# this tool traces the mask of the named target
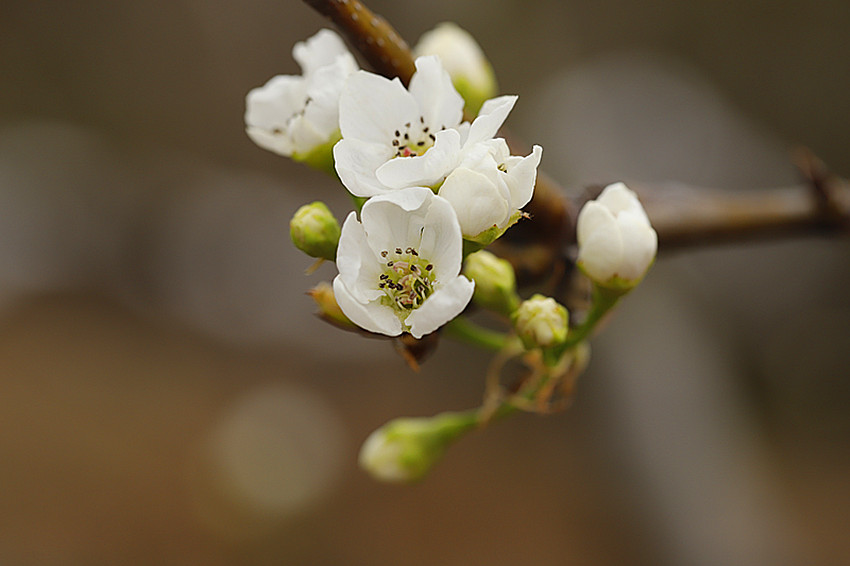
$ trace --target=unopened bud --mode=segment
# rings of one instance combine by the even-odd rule
[[[498,89],[493,69],[477,42],[469,33],[453,23],[446,22],[440,24],[430,31],[423,34],[414,49],[414,56],[435,55],[439,57],[444,67],[449,74],[455,87],[466,102],[466,110],[472,115],[476,115],[485,101],[497,95]]]
[[[465,432],[475,427],[477,421],[474,413],[444,413],[428,418],[401,418],[391,421],[372,433],[363,444],[359,456],[360,466],[378,480],[395,483],[409,483],[422,479],[434,465],[440,460],[448,446]]]
[[[522,303],[512,316],[515,329],[527,350],[537,347],[546,348],[556,346],[565,342],[568,330],[568,310],[550,297],[537,294]]]
[[[464,275],[475,281],[473,301],[480,306],[509,316],[517,307],[520,301],[516,291],[516,285],[514,269],[510,262],[484,250],[470,254],[466,259],[463,270]]]
[[[657,249],[657,235],[636,194],[621,183],[615,183],[605,188],[597,199],[587,202],[580,211],[577,221],[578,267],[598,285],[623,294],[641,281],[655,257]]]
[[[312,257],[335,260],[336,252],[341,232],[339,223],[325,204],[318,201],[303,206],[297,210],[290,223],[290,232],[291,238],[296,247]]]
[[[318,316],[324,320],[336,326],[346,329],[351,329],[358,328],[345,315],[340,308],[335,298],[332,286],[326,282],[321,282],[308,292],[308,293],[315,302],[319,309]]]

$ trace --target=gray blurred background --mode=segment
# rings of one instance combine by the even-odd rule
[[[358,339],[315,320],[305,289],[335,274],[331,265],[303,276],[310,262],[288,242],[288,220],[298,205],[323,198],[341,218],[349,208],[344,191],[327,177],[257,148],[243,133],[244,94],[277,73],[297,73],[291,46],[327,24],[296,0],[4,1],[0,10],[0,565],[208,564],[380,565],[838,565],[850,562],[850,329],[850,244],[821,238],[710,247],[663,257],[594,344],[594,357],[571,410],[549,417],[524,415],[463,440],[425,482],[409,489],[376,484],[356,467],[356,453],[367,434],[390,418],[478,405],[488,356],[445,341],[419,374],[409,371],[387,341]],[[542,168],[572,190],[609,180],[676,182],[738,190],[797,183],[788,152],[798,143],[809,147],[842,175],[850,175],[849,3],[599,0],[371,2],[411,43],[439,21],[454,20],[477,36],[495,66],[503,91],[521,95],[508,126],[545,150]]]

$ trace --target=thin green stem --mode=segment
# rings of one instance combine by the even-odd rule
[[[466,317],[462,316],[458,316],[444,326],[444,331],[449,337],[474,345],[484,348],[496,351],[502,350],[509,342],[509,335],[504,333],[485,328],[471,321]]]
[[[596,326],[605,315],[609,311],[613,308],[624,294],[622,290],[614,290],[599,286],[594,284],[591,307],[582,323],[578,326],[570,329],[565,343],[558,347],[555,353],[558,357],[581,342],[589,338]]]

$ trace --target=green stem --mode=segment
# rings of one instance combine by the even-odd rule
[[[509,342],[509,335],[504,333],[488,329],[474,323],[464,316],[458,316],[452,320],[443,327],[448,336],[461,341],[484,348],[496,351],[502,350]]]
[[[556,356],[559,357],[565,352],[588,338],[604,315],[613,308],[624,294],[621,290],[602,287],[594,284],[592,298],[592,305],[586,316],[584,321],[578,326],[570,329],[565,343],[559,346],[555,352]]]

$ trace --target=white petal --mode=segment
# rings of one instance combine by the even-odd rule
[[[462,256],[462,239],[461,230],[453,207],[447,200],[434,195],[430,200],[419,242],[420,257],[427,259],[434,267],[435,276],[437,281],[444,281],[460,273]]]
[[[264,85],[253,89],[247,94],[245,118],[248,134],[257,144],[264,148],[288,156],[294,151],[289,131],[289,126],[292,116],[300,112],[304,107],[306,84],[302,77],[280,75],[272,78]]]
[[[382,184],[392,188],[401,188],[413,186],[429,186],[434,185],[442,181],[446,174],[456,166],[460,157],[460,136],[457,131],[449,129],[435,133],[435,144],[421,156],[407,157],[400,157],[389,160],[378,168],[376,172],[376,177]]]
[[[615,215],[623,211],[631,211],[637,213],[649,224],[649,220],[636,194],[628,188],[625,184],[620,182],[609,185],[602,192],[596,201],[606,207]]]
[[[333,285],[335,298],[342,311],[352,322],[369,331],[391,336],[396,336],[402,333],[402,325],[392,308],[384,305],[377,301],[365,303],[360,302],[350,293],[340,275],[334,279]]]
[[[458,276],[450,280],[447,284],[433,292],[420,307],[413,311],[407,318],[404,323],[410,327],[410,333],[417,339],[435,330],[461,313],[470,301],[474,290],[474,283],[463,276]]]
[[[384,250],[392,251],[397,247],[404,249],[411,246],[418,248],[428,208],[434,197],[432,190],[421,187],[414,187],[371,198],[363,207],[361,216],[369,244],[376,254]]]
[[[389,145],[394,137],[394,131],[404,123],[419,119],[418,104],[397,78],[391,81],[378,75],[364,71],[359,71],[349,77],[340,99],[340,129],[344,139],[349,138]]]
[[[378,181],[374,171],[394,155],[392,149],[386,145],[360,141],[356,139],[341,139],[333,148],[335,168],[343,185],[355,196],[368,197],[387,193],[391,190]]]
[[[325,133],[319,131],[314,123],[309,120],[303,114],[294,117],[290,122],[288,134],[291,140],[294,152],[308,152],[312,149],[326,142],[330,137],[331,132]]]
[[[307,94],[310,100],[304,112],[305,117],[313,123],[318,131],[322,132],[326,138],[339,129],[339,100],[347,77],[355,70],[344,66],[342,58],[333,63],[319,69],[308,79]]]
[[[618,226],[616,220],[609,210],[595,201],[587,202],[580,212],[577,224],[577,237],[579,249],[578,263],[582,264],[588,275],[596,281],[605,281],[611,278],[616,272],[622,261],[623,245]]]
[[[456,127],[462,121],[463,115],[464,100],[453,86],[451,78],[445,70],[437,56],[424,56],[416,59],[415,64],[417,70],[411,79],[408,90],[417,101],[425,122],[435,129]]]
[[[353,59],[344,42],[336,33],[328,29],[322,29],[305,41],[296,43],[292,51],[293,57],[300,65],[305,75],[309,75],[324,66],[334,63],[338,57],[346,55]]]
[[[343,224],[337,252],[336,263],[339,275],[352,295],[360,302],[365,302],[377,299],[384,293],[376,287],[382,270],[380,261],[374,250],[369,246],[363,225],[357,221],[356,213],[351,211]]]
[[[245,132],[253,142],[262,148],[284,156],[291,156],[295,150],[292,141],[288,135],[280,134],[276,134],[268,130],[255,127],[248,127]]]
[[[511,207],[514,209],[519,209],[526,205],[532,198],[536,181],[537,171],[542,155],[542,146],[535,145],[530,155],[523,158],[509,158],[506,163],[508,170],[505,176],[505,181],[510,191]]]
[[[486,101],[482,107],[477,118],[472,123],[465,145],[466,146],[493,138],[506,119],[516,102],[518,97],[514,95],[506,95]]]
[[[465,168],[458,168],[448,176],[446,180],[440,188],[439,195],[450,202],[456,213],[463,235],[473,237],[495,225],[501,227],[510,217],[514,209],[511,209],[508,194],[482,173]]]
[[[645,223],[643,217],[635,212],[622,212],[617,217],[617,223],[619,227],[623,244],[623,261],[619,267],[617,275],[626,280],[636,280],[642,278],[656,254],[657,246],[657,234],[650,226]]]

